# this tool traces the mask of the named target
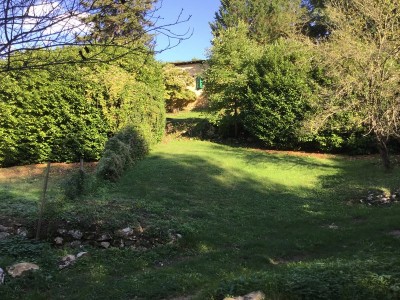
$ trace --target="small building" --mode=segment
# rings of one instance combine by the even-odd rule
[[[170,64],[172,64],[179,68],[180,68],[188,72],[192,76],[193,80],[193,84],[187,87],[191,90],[196,94],[197,98],[195,102],[190,105],[189,109],[194,108],[199,108],[206,107],[208,103],[206,99],[203,94],[203,86],[204,88],[203,79],[203,74],[207,66],[207,60],[192,60],[190,61],[174,62]]]

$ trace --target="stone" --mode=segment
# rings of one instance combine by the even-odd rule
[[[4,239],[9,236],[10,236],[10,234],[6,232],[0,232],[0,240]]]
[[[57,232],[61,235],[63,235],[67,233],[67,230],[63,229],[58,229]]]
[[[392,231],[388,233],[390,235],[396,238],[400,238],[400,230],[392,230]]]
[[[5,273],[3,269],[1,267],[0,270],[0,284],[4,284],[5,278]]]
[[[21,263],[15,264],[7,268],[8,274],[13,277],[18,277],[22,275],[24,273],[28,271],[35,270],[39,270],[39,266],[37,265],[36,264],[23,262],[24,263]]]
[[[62,245],[63,243],[63,238],[61,237],[57,237],[54,239],[54,243],[57,245]]]
[[[141,225],[142,224],[138,224],[135,229],[135,231],[139,233],[143,233],[144,231],[144,230]]]
[[[64,256],[59,263],[59,269],[63,269],[75,263],[76,259],[75,255],[70,254],[65,256]]]
[[[79,240],[82,238],[83,234],[81,231],[77,230],[70,230],[69,229],[68,234],[71,235],[74,239]]]
[[[255,292],[253,292],[244,296],[244,300],[264,300],[265,298],[265,294],[259,291]]]
[[[77,259],[88,255],[88,252],[79,252],[76,256]]]
[[[176,233],[176,238],[179,239],[181,239],[183,236],[182,235],[178,233],[177,235]]]
[[[110,243],[108,242],[102,242],[101,241],[100,246],[106,249],[110,247]]]
[[[229,297],[223,299],[225,300],[264,300],[265,298],[265,294],[259,291],[255,292],[253,292],[248,294],[244,296],[234,297],[236,298]]]
[[[71,246],[69,247],[76,248],[77,248],[82,245],[81,241],[77,240],[72,241],[69,245]]]
[[[126,227],[126,228],[118,230],[115,232],[118,237],[127,237],[133,234],[134,230],[132,228],[128,227]]]
[[[339,228],[338,226],[333,223],[327,227],[330,229],[334,229],[335,230]]]
[[[17,230],[17,234],[23,237],[27,237],[28,233],[28,230],[27,229],[22,227],[23,228],[18,228]]]
[[[11,227],[7,227],[2,225],[0,225],[0,232],[11,232],[12,230],[12,228]]]
[[[100,242],[107,241],[111,240],[113,238],[108,234],[103,234],[96,240]]]

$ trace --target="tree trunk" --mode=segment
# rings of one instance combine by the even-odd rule
[[[392,166],[390,161],[389,152],[387,145],[385,140],[379,137],[377,137],[377,144],[378,148],[384,167],[386,170],[390,170]]]

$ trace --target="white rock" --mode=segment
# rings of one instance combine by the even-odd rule
[[[54,243],[57,245],[62,245],[63,243],[63,238],[61,237],[57,237],[54,239]]]
[[[0,232],[8,232],[12,231],[12,228],[11,227],[7,227],[2,225],[0,225]]]
[[[335,230],[339,228],[338,226],[333,223],[327,227],[330,229],[334,229]]]
[[[265,294],[259,291],[255,292],[253,292],[248,294],[244,296],[241,296],[233,298],[232,297],[224,298],[224,300],[264,300],[265,298]]]
[[[81,231],[77,230],[70,230],[69,229],[68,234],[72,236],[73,238],[78,240],[82,238],[83,234]]]
[[[100,242],[104,241],[107,241],[112,239],[110,235],[108,234],[104,234],[100,236],[100,237],[96,240]]]
[[[134,232],[135,231],[131,228],[129,227],[125,227],[127,228],[121,229],[116,231],[115,234],[120,237],[127,237],[133,234]]]
[[[7,268],[8,274],[12,276],[13,277],[18,277],[22,275],[25,272],[32,270],[38,270],[39,268],[38,264],[37,266],[36,264],[23,262],[24,263],[21,263],[15,264]]]
[[[83,256],[87,256],[88,254],[88,252],[79,252],[76,256],[77,259],[83,257]]]
[[[110,247],[110,243],[108,242],[101,242],[100,245],[104,248],[106,249]]]
[[[76,259],[75,255],[69,254],[67,255],[61,258],[63,259],[60,259],[64,262],[69,261],[67,262],[72,262],[76,260]]]
[[[0,240],[5,238],[9,236],[10,236],[10,234],[6,232],[0,232]]]
[[[182,235],[178,233],[179,234],[176,234],[177,239],[181,239],[182,237]]]
[[[5,277],[5,273],[3,269],[1,267],[0,270],[0,284],[4,284]]]
[[[27,229],[25,228],[18,228],[17,230],[17,234],[23,237],[27,237],[28,233]]]
[[[253,292],[244,296],[244,300],[264,300],[265,298],[265,294],[259,291],[255,292]]]
[[[70,247],[76,248],[80,247],[82,243],[80,242],[82,241],[76,240],[74,242],[73,240],[70,244],[69,243]]]
[[[67,233],[67,230],[63,229],[58,229],[57,232],[62,235]]]
[[[62,258],[59,264],[59,269],[63,269],[73,264],[76,260],[76,259],[75,255],[70,254],[63,257]]]

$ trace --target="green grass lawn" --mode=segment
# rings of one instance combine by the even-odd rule
[[[112,248],[106,250],[86,248],[90,255],[69,268],[58,272],[56,261],[62,255],[73,250],[51,248],[47,242],[35,243],[24,241],[0,241],[0,267],[27,259],[37,262],[42,266],[42,270],[19,279],[9,279],[6,285],[0,286],[0,299],[172,299],[182,296],[189,296],[193,299],[222,299],[227,295],[241,295],[261,289],[269,299],[398,299],[400,295],[400,239],[389,235],[392,230],[400,230],[400,204],[387,207],[368,206],[358,202],[371,189],[389,190],[400,187],[400,169],[396,168],[390,173],[384,172],[376,158],[354,159],[343,157],[320,158],[268,153],[256,150],[226,146],[208,142],[180,139],[158,145],[148,157],[130,169],[118,183],[101,187],[91,194],[74,202],[63,200],[55,182],[50,188],[49,197],[53,213],[73,222],[77,217],[82,222],[102,222],[103,226],[117,227],[138,222],[160,235],[170,231],[181,234],[182,238],[176,244],[168,244],[143,251]],[[0,182],[1,216],[12,215],[30,220],[35,218],[35,202],[40,192],[40,180],[23,179],[19,181]]]

